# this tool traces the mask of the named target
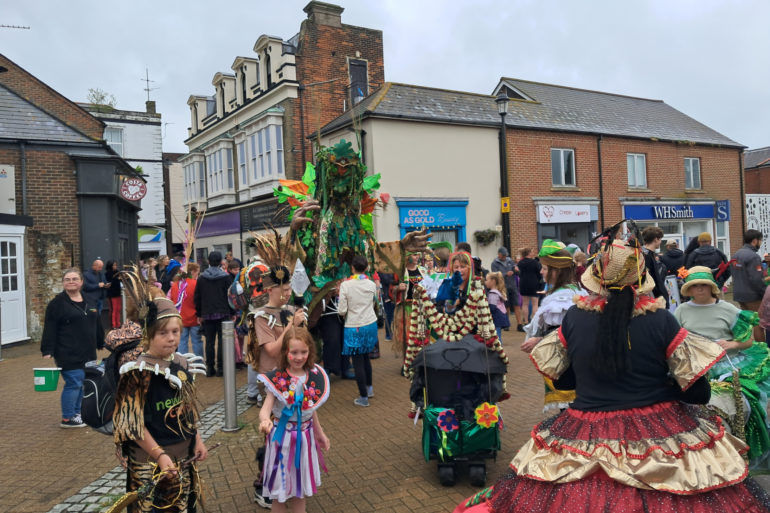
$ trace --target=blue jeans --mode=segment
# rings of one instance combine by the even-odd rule
[[[84,369],[74,369],[70,370],[65,370],[61,371],[61,375],[64,380],[65,384],[61,394],[61,407],[63,419],[71,419],[76,415],[81,414],[81,406],[83,395],[83,382],[85,377],[85,373]]]
[[[189,351],[188,339],[190,339],[193,353],[198,356],[203,356],[203,344],[200,332],[200,326],[195,326],[189,327],[183,327],[180,340],[178,352],[185,354]]]

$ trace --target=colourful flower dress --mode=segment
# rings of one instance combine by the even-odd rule
[[[321,470],[326,471],[323,455],[317,444],[313,427],[313,414],[329,397],[330,389],[328,376],[320,366],[316,365],[302,377],[291,376],[286,370],[277,370],[259,375],[258,379],[264,384],[268,392],[274,395],[276,400],[273,407],[274,426],[268,436],[263,473],[263,496],[285,503],[291,497],[307,497],[315,494],[321,482]]]

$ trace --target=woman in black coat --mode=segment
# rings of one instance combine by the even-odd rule
[[[65,271],[63,278],[63,291],[52,299],[47,306],[41,344],[41,352],[44,358],[53,358],[58,366],[65,383],[61,396],[62,419],[60,424],[61,428],[72,428],[85,427],[80,414],[83,391],[82,385],[85,377],[85,363],[96,359],[96,350],[104,347],[104,333],[95,304],[89,304],[81,293],[83,278],[80,270],[72,268]]]
[[[535,258],[535,250],[528,248],[523,248],[520,253],[523,256],[517,265],[519,269],[520,277],[519,287],[522,300],[522,312],[527,324],[537,311],[539,302],[539,298],[538,291],[540,290],[541,272],[542,267],[538,259]],[[531,310],[527,319],[528,306],[531,302]]]

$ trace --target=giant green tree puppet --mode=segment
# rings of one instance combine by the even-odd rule
[[[354,151],[350,142],[343,140],[334,146],[320,147],[316,154],[316,166],[308,163],[301,181],[281,180],[281,186],[273,191],[281,203],[289,203],[291,224],[288,236],[284,238],[290,253],[301,260],[311,280],[313,293],[308,297],[311,316],[320,300],[340,280],[348,278],[352,273],[350,262],[355,254],[366,255],[372,268],[382,272],[401,273],[406,252],[425,250],[429,236],[425,231],[411,232],[399,242],[376,242],[373,233],[373,211],[378,204],[387,204],[388,195],[378,193],[380,174],[366,176],[366,167],[361,160],[360,153]]]

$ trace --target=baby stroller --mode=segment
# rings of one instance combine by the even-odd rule
[[[414,375],[410,392],[410,399],[423,410],[423,422],[422,441],[424,457],[428,462],[432,457],[438,460],[439,480],[443,486],[452,486],[456,483],[457,463],[466,462],[470,481],[473,486],[484,486],[486,479],[486,466],[484,460],[496,457],[496,453],[500,448],[500,432],[502,428],[502,421],[495,403],[503,395],[503,377],[506,372],[506,366],[496,353],[470,334],[456,342],[440,340],[423,348],[412,363]]]

